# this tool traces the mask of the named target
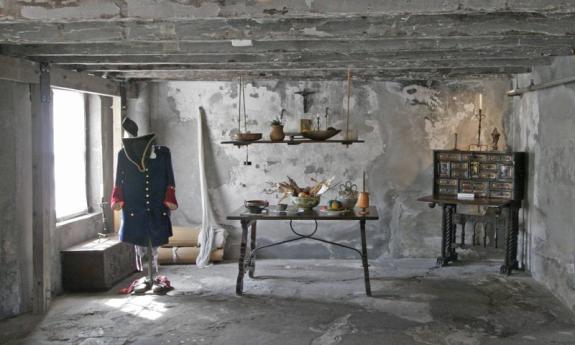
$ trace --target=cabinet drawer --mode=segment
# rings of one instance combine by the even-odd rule
[[[438,190],[440,194],[449,195],[456,195],[457,193],[457,188],[441,187],[440,186],[439,190]]]
[[[491,191],[490,196],[490,197],[495,198],[511,199],[512,197],[512,192],[510,191]]]
[[[513,188],[513,183],[507,182],[491,182],[491,188],[495,189],[499,189],[512,190]]]
[[[501,157],[501,161],[506,162],[512,162],[513,160],[513,155],[502,155]]]
[[[483,163],[485,164],[481,164],[481,170],[492,170],[492,171],[497,169],[497,164],[491,163]]]
[[[442,186],[448,186],[457,187],[458,183],[458,180],[454,179],[439,179],[439,185]]]
[[[483,179],[494,179],[498,177],[498,174],[495,172],[486,171],[482,171],[481,173],[480,171],[479,177]]]
[[[498,177],[500,178],[509,179],[513,178],[514,172],[514,167],[511,165],[500,165],[498,169]]]
[[[438,168],[437,166],[439,176],[442,177],[450,177],[451,167],[450,169],[450,164],[451,163],[442,161],[438,163]]]
[[[451,167],[452,169],[461,170],[465,170],[469,167],[468,166],[466,162],[458,163],[453,162],[455,163],[451,163]]]
[[[469,176],[468,171],[466,170],[452,170],[451,173],[451,177],[454,178],[468,178]]]

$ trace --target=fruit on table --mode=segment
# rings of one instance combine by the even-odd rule
[[[333,210],[339,210],[343,209],[343,206],[341,202],[337,200],[329,200],[328,203],[328,209]]]

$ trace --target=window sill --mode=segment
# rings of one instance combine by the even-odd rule
[[[102,213],[100,212],[93,212],[89,213],[83,214],[73,218],[61,221],[56,223],[56,229],[58,229],[69,225],[78,222],[86,220],[93,219],[98,217],[102,217]]]

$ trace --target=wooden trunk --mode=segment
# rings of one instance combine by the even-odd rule
[[[67,291],[97,291],[108,290],[115,284],[135,271],[136,267],[135,253],[134,246],[129,244],[120,242],[117,237],[111,237],[98,240],[94,240],[83,243],[61,251],[63,288]]]

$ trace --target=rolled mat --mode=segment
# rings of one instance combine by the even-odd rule
[[[197,257],[199,253],[199,247],[173,247],[167,248],[163,247],[158,249],[158,264],[195,264]],[[210,258],[212,262],[220,262],[223,260],[224,250],[222,249],[217,249],[211,253]]]
[[[172,226],[173,235],[169,239],[169,243],[162,247],[198,247],[198,237],[201,230],[199,227],[192,227]],[[215,237],[215,248],[223,248],[225,243],[225,238],[223,234]]]
[[[172,229],[173,235],[169,239],[169,243],[163,247],[198,247],[198,236],[201,228],[191,227],[187,227],[173,226]]]

